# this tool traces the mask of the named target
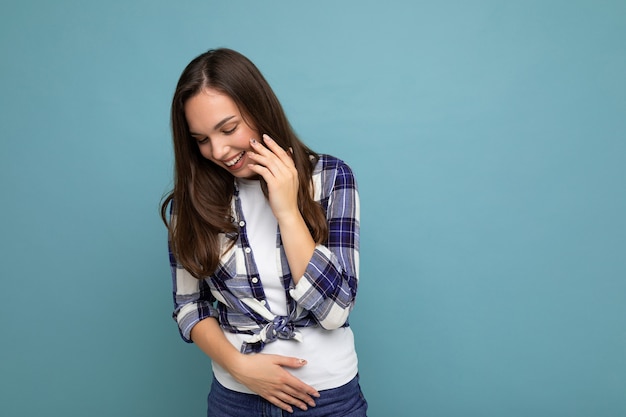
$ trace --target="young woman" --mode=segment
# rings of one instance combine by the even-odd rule
[[[283,410],[300,416],[366,416],[367,405],[358,383],[357,357],[348,318],[356,298],[359,262],[359,202],[355,179],[348,165],[335,157],[315,153],[301,142],[294,133],[275,94],[254,64],[234,50],[216,49],[198,56],[184,69],[174,94],[171,112],[175,160],[174,187],[161,206],[161,214],[169,229],[170,256],[175,306],[173,316],[185,341],[194,343],[211,358],[214,376],[208,399],[208,416],[280,416]]]

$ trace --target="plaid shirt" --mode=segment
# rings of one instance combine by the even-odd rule
[[[348,325],[348,316],[355,302],[359,271],[359,228],[360,208],[356,181],[349,166],[339,159],[322,154],[313,172],[314,199],[321,204],[328,222],[329,236],[324,245],[318,244],[302,278],[294,285],[280,235],[277,230],[276,247],[278,270],[287,295],[287,316],[275,316],[267,307],[264,291],[248,240],[237,187],[232,202],[233,213],[239,228],[235,245],[223,254],[217,269],[210,277],[198,280],[177,263],[170,249],[170,262],[173,281],[174,310],[173,318],[177,321],[182,338],[189,343],[191,328],[201,320],[210,317],[217,317],[222,328],[230,332],[249,334],[250,338],[243,344],[241,351],[245,353],[261,351],[266,344],[279,338],[301,340],[297,327],[320,326],[325,329],[334,329]],[[229,241],[227,236],[221,236],[225,245]]]

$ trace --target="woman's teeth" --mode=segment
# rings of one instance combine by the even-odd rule
[[[223,163],[228,167],[234,166],[237,162],[239,162],[244,155],[245,152],[241,152],[237,157],[229,161]]]

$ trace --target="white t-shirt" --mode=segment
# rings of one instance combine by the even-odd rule
[[[279,339],[266,345],[261,354],[275,354],[305,359],[308,364],[298,369],[285,368],[292,374],[317,390],[331,389],[344,385],[356,376],[358,365],[354,344],[354,337],[350,327],[341,328],[334,330],[326,330],[318,326],[297,328],[302,335],[302,342]],[[284,289],[279,274],[276,246],[278,225],[269,203],[263,194],[259,180],[238,179],[239,195],[246,224],[247,235],[267,300],[266,307],[275,315],[287,315],[287,294]],[[226,371],[213,361],[213,371],[218,381],[227,388],[239,392],[252,393],[248,388],[238,382]],[[227,338],[238,350],[249,335],[225,332]]]

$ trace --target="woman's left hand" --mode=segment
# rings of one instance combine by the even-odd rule
[[[297,199],[299,185],[298,174],[296,167],[291,154],[284,150],[272,139],[264,133],[263,140],[267,148],[254,139],[250,139],[253,150],[249,155],[256,164],[250,164],[250,169],[261,176],[267,182],[269,194],[269,202],[275,216],[279,221],[283,218],[290,216],[299,215],[298,203]]]
[[[298,172],[291,154],[283,149],[267,135],[263,135],[263,139],[268,148],[251,139],[252,151],[249,158],[256,163],[250,165],[250,169],[264,178],[268,186],[270,206],[278,222],[283,245],[294,283],[297,284],[305,271],[314,251],[316,245],[298,207],[298,191],[299,187]]]

